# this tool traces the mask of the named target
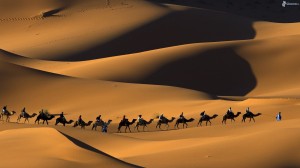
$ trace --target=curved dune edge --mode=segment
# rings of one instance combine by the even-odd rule
[[[42,59],[70,61],[87,60],[153,50],[168,47],[193,43],[227,41],[237,40],[258,39],[298,34],[299,23],[286,24],[265,22],[257,22],[252,19],[241,17],[228,13],[187,7],[175,5],[153,3],[149,1],[141,1],[119,0],[111,1],[112,5],[110,7],[103,1],[90,1],[87,3],[66,1],[65,4],[59,4],[62,2],[48,0],[44,5],[23,9],[41,14],[36,10],[47,11],[45,6],[49,5],[49,9],[63,8],[64,9],[53,16],[39,20],[17,20],[14,22],[3,22],[1,28],[3,35],[0,42],[2,49],[15,53],[29,57]],[[10,11],[3,11],[4,14],[10,14]],[[224,27],[223,31],[219,31],[219,27]],[[20,15],[25,15],[21,9]],[[84,26],[78,26],[79,21]],[[99,22],[104,23],[99,25],[94,25]],[[19,38],[27,40],[14,40]],[[174,25],[181,22],[180,26]],[[140,15],[141,11],[144,15]],[[69,17],[68,13],[72,13]]]
[[[2,165],[9,167],[23,166],[24,167],[35,167],[39,166],[48,167],[80,167],[84,166],[95,167],[99,167],[99,165],[105,165],[105,167],[137,167],[109,157],[79,147],[72,143],[68,139],[52,128],[29,128],[23,129],[8,130],[0,132],[0,137],[1,141],[0,143],[2,147],[1,158],[3,158]],[[19,162],[12,162],[10,158],[17,158]]]
[[[217,63],[220,58],[225,59],[230,63],[237,58],[243,60],[249,64],[249,71],[253,74],[255,87],[248,91],[247,95],[234,95],[234,91],[231,95],[212,93],[221,96],[271,97],[292,97],[297,98],[300,96],[298,83],[299,67],[297,63],[299,59],[298,55],[299,51],[297,44],[299,43],[298,36],[293,36],[279,37],[267,39],[242,41],[211,43],[201,43],[178,46],[161,49],[145,52],[89,61],[73,62],[45,61],[25,58],[1,50],[1,59],[8,62],[52,73],[81,78],[123,82],[153,84],[174,86],[207,92],[214,91],[213,87],[206,90],[200,84],[204,82],[216,83],[205,75],[212,73],[211,77],[213,80],[215,74],[223,72],[222,68],[226,68],[225,64],[221,66]],[[201,57],[215,57],[215,60],[211,60],[210,65],[201,61]],[[234,68],[234,66],[240,66],[239,62],[235,65],[228,64],[228,66],[233,66],[233,71],[240,71],[240,67]],[[211,71],[200,66],[214,67],[219,69]],[[176,84],[176,80],[183,80],[183,84]],[[199,84],[198,86],[188,85],[190,83],[194,83]],[[190,60],[185,67],[184,60]],[[227,74],[223,74],[225,82]],[[219,85],[225,85],[221,80]],[[182,62],[179,64],[174,64],[174,62]],[[190,77],[185,79],[188,73]],[[192,66],[194,69],[189,70]],[[201,72],[206,72],[201,75]],[[239,87],[244,87],[240,84]],[[234,78],[240,78],[239,76]]]
[[[90,115],[86,119],[94,121],[95,117],[104,112],[106,119],[113,119],[114,122],[118,122],[123,115],[120,112],[134,116],[146,110],[148,117],[155,117],[160,113],[171,114],[176,108],[178,112],[189,107],[196,107],[202,104],[201,100],[212,100],[214,97],[208,94],[191,90],[166,86],[145,85],[137,84],[130,84],[115,82],[74,78],[53,74],[0,61],[0,73],[6,75],[5,81],[2,82],[0,95],[6,98],[0,101],[1,106],[8,105],[9,110],[14,110],[19,114],[20,110],[25,106],[29,113],[38,113],[42,108],[47,109],[52,113],[57,114],[63,111],[71,118],[75,118],[84,113]],[[170,105],[175,109],[169,109]]]
[[[208,102],[205,106],[209,115],[216,111],[220,116],[212,121],[212,126],[195,127],[196,122],[190,123],[188,129],[173,130],[173,124],[171,124],[170,131],[160,131],[155,129],[155,124],[150,125],[148,132],[113,134],[102,134],[88,129],[84,130],[77,128],[57,126],[53,126],[53,122],[50,126],[67,135],[79,141],[91,147],[104,152],[119,159],[145,167],[159,167],[178,166],[199,167],[199,165],[206,167],[231,167],[235,168],[242,167],[257,167],[261,168],[266,167],[281,167],[292,166],[297,167],[300,165],[299,158],[299,151],[294,149],[299,149],[299,120],[300,116],[298,112],[299,108],[299,100],[277,99],[247,99],[249,100],[230,102],[231,101]],[[14,128],[12,130],[0,132],[1,143],[9,146],[13,143],[17,150],[31,150],[36,151],[31,156],[37,153],[37,158],[41,157],[43,162],[47,163],[48,156],[59,157],[58,161],[54,159],[50,161],[49,165],[64,164],[60,162],[62,156],[65,166],[72,166],[78,157],[88,157],[90,166],[93,167],[94,163],[98,165],[100,163],[89,161],[94,159],[93,152],[84,152],[62,135],[52,128],[30,128],[33,127],[43,127],[42,125],[5,123],[1,125],[1,130]],[[256,118],[256,123],[240,123],[240,116],[235,123],[228,122],[226,126],[221,124],[221,117],[226,112],[223,111],[227,106],[232,106],[234,111],[243,110],[250,105],[252,110],[261,112],[264,114]],[[279,109],[283,111],[284,120],[281,122],[275,122],[274,117]],[[18,140],[17,144],[21,144],[29,141],[34,147],[15,145],[15,141],[11,142],[11,139]],[[51,147],[49,150],[42,145],[55,143],[56,148]],[[116,125],[114,124],[109,127],[111,132],[116,132]],[[199,114],[185,115],[199,119]],[[58,151],[63,148],[66,152],[58,154]],[[10,152],[15,155],[14,148],[9,148]],[[78,156],[71,155],[76,152],[80,154]],[[16,129],[16,128],[30,127],[27,129]],[[80,166],[87,164],[79,162]],[[47,138],[50,132],[51,139]],[[93,115],[87,113],[83,116]],[[72,163],[64,161],[72,160]],[[42,148],[42,153],[38,150]],[[238,158],[239,162],[234,161]],[[193,159],[196,155],[197,159]],[[251,158],[251,163],[248,158]],[[85,153],[92,153],[91,155]]]

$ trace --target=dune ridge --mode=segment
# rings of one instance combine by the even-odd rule
[[[29,167],[35,167],[41,165],[45,167],[61,166],[68,167],[83,167],[81,166],[97,167],[100,165],[106,165],[106,167],[137,167],[139,166],[130,165],[102,154],[102,155],[80,148],[72,143],[65,137],[52,128],[26,128],[24,129],[18,129],[8,130],[0,132],[1,146],[3,147],[1,156],[3,159],[2,164],[8,167],[14,167],[18,166]],[[18,159],[18,162],[10,162],[12,157]],[[16,144],[21,144],[17,146]]]
[[[0,73],[1,77],[0,98],[0,106],[7,105],[9,111],[17,111],[15,115],[11,116],[10,122],[0,121],[1,167],[147,167],[151,168],[170,167],[225,167],[239,168],[243,167],[274,168],[295,168],[300,166],[298,149],[300,109],[299,50],[299,16],[296,8],[287,8],[280,10],[282,2],[265,0],[257,2],[251,0],[241,1],[234,0],[230,1],[160,0],[153,1],[143,0],[107,0],[103,1],[91,0],[47,0],[43,1],[31,0],[0,0]],[[91,126],[73,128],[73,123],[65,126],[54,125],[57,117],[63,111],[66,119],[77,121],[80,114],[85,122],[94,121],[99,114],[104,121],[112,120],[107,133],[102,133],[99,127],[97,131],[91,130]],[[42,108],[57,116],[49,121],[49,125],[34,124],[35,116],[25,123],[23,118],[17,123],[17,118],[25,106],[29,114],[38,113]],[[124,115],[131,121],[141,115],[147,121],[154,120],[144,131],[134,129],[136,123],[131,125],[131,133],[124,133],[124,127],[118,133],[118,126]],[[161,114],[169,118],[175,118],[168,128],[163,125],[160,130],[156,125]],[[235,113],[242,112],[234,121],[227,120],[226,124],[222,123],[223,118],[230,106]],[[178,129],[174,125],[182,112],[187,119],[193,118],[186,129],[180,124]],[[241,122],[247,107],[255,114],[262,113],[252,121]],[[208,116],[217,115],[207,127],[205,122],[198,126],[200,115],[204,111]],[[278,112],[282,112],[282,121],[278,122],[274,119]],[[276,10],[275,18],[269,15]],[[250,9],[255,11],[249,14]]]

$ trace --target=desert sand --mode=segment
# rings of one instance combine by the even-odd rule
[[[143,167],[158,168],[162,167],[245,168],[293,168],[300,167],[300,146],[298,142],[300,135],[300,56],[300,25],[299,10],[296,6],[282,9],[280,1],[261,1],[257,3],[251,0],[243,2],[235,0],[225,2],[220,1],[168,0],[149,1],[145,0],[90,0],[86,1],[72,0],[0,0],[0,71],[1,77],[0,98],[0,107],[7,105],[8,110],[17,112],[7,123],[3,117],[0,123],[1,167]],[[112,120],[107,133],[102,133],[99,128],[95,132],[89,125],[84,129],[72,128],[73,124],[54,126],[57,117],[49,121],[49,125],[35,123],[36,116],[29,119],[29,123],[17,120],[24,106],[29,114],[38,113],[42,109],[47,109],[52,115],[64,112],[67,120],[76,120],[80,114],[84,121],[94,121],[97,116],[101,114],[104,121]],[[118,125],[124,114],[130,121],[137,118],[140,113],[145,120],[155,119],[144,131],[141,126],[138,132],[131,124],[131,132],[124,133],[124,128],[118,133]],[[161,129],[156,128],[158,116],[163,113],[167,118],[176,117],[167,129],[163,124]],[[254,121],[242,123],[242,116],[248,106],[253,113],[261,113]],[[223,116],[230,106],[235,113],[242,112],[233,122],[228,119],[226,124],[222,124]],[[198,123],[202,110],[211,116],[218,115],[207,127],[205,122],[199,127]],[[194,118],[193,122],[188,122],[188,128],[174,126],[182,111],[187,119]],[[283,120],[278,122],[274,119],[278,112],[282,112]]]

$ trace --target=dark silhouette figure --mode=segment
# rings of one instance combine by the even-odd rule
[[[173,122],[175,119],[175,117],[172,117],[170,120],[165,117],[164,117],[158,121],[156,127],[157,129],[157,126],[160,130],[161,128],[161,124],[166,124],[167,130],[169,127],[169,123]]]
[[[67,120],[60,117],[56,119],[56,121],[55,125],[59,124],[57,123],[62,123],[64,127],[65,125],[66,124],[70,124],[74,122],[75,121],[71,120],[67,121]]]
[[[261,113],[253,114],[252,112],[248,112],[244,114],[243,117],[242,122],[245,122],[246,118],[250,118],[249,122],[251,122],[252,118],[255,123],[255,121],[254,117],[256,117],[262,115]]]
[[[18,123],[21,119],[21,118],[25,118],[24,124],[27,120],[29,124],[29,118],[32,118],[36,116],[38,114],[34,113],[31,115],[30,115],[26,112],[22,113],[24,114],[20,114],[17,120]]]
[[[45,120],[48,126],[48,120],[53,120],[51,119],[55,118],[55,115],[47,114],[42,111],[44,110],[42,110],[37,117],[35,121],[35,124],[37,121],[39,125],[39,121],[42,120],[43,120],[43,124],[44,124]]]
[[[236,116],[233,112],[231,113],[226,113],[223,117],[222,124],[226,124],[226,120],[229,119],[231,120],[231,122],[236,120],[234,118],[238,117],[241,113],[242,112],[237,112]]]
[[[94,122],[92,129],[93,130],[95,130],[96,131],[98,126],[102,128],[102,130],[105,123],[103,120],[99,120],[99,121]],[[109,125],[112,121],[113,120],[108,120],[106,124]]]
[[[131,125],[135,123],[137,119],[133,119],[132,122],[128,122],[130,121],[127,119],[124,120],[124,119],[120,121],[118,128],[118,132],[121,132],[120,128],[121,130],[121,127],[125,126],[125,133],[127,129],[128,128],[131,133],[130,126]]]
[[[17,113],[14,111],[11,112],[7,110],[7,106],[4,106],[1,113],[1,117],[4,121],[4,116],[6,116],[6,122],[9,122],[10,120],[10,116],[11,116],[15,114]]]
[[[209,122],[211,126],[211,121],[210,120],[215,118],[219,115],[215,114],[211,117],[210,116],[206,114],[207,115],[205,115],[202,117],[200,119],[197,125],[198,127],[199,125],[202,126],[202,122],[205,121],[206,121],[206,127],[208,122]]]
[[[14,111],[11,112],[7,110],[3,111],[5,112],[2,112],[1,116],[3,117],[1,118],[5,118],[2,116],[6,116],[6,122],[10,122],[10,117],[14,115],[15,114],[17,113]]]
[[[176,124],[175,122],[174,128],[179,128],[179,124],[182,123],[183,124],[183,128],[187,128],[188,126],[187,122],[193,122],[194,120],[194,118],[187,119],[185,118],[179,118],[178,120],[177,118]]]
[[[108,127],[112,120],[107,121],[109,122],[103,122],[102,128],[102,132],[105,133],[109,132],[108,131]]]
[[[81,126],[81,129],[85,129],[86,126],[90,126],[91,125],[93,121],[89,121],[86,123],[85,121],[81,120],[81,122],[77,121],[75,122],[73,127]]]
[[[99,120],[99,121],[94,122],[92,127],[93,128],[91,129],[96,131],[97,127],[98,126],[102,127],[103,130],[103,125],[104,127],[105,123],[103,120]],[[108,125],[113,121],[111,120],[107,120],[109,121],[105,124]]]
[[[148,125],[152,123],[154,119],[151,119],[147,122],[146,120],[142,120],[139,122],[137,122],[136,126],[134,128],[138,130],[136,131],[139,131],[138,127],[139,129],[139,126],[143,126],[143,132],[146,126],[147,128],[147,124]]]

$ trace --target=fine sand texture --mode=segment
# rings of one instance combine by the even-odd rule
[[[1,167],[136,167],[163,168],[167,167],[224,168],[300,168],[300,130],[300,56],[300,29],[299,6],[290,6],[282,7],[282,1],[230,0],[226,1],[208,0],[84,0],[0,0],[0,107],[7,106],[8,111],[15,112],[7,123],[7,116],[1,116],[0,125]],[[94,122],[97,116],[102,115],[101,119],[106,122],[112,120],[106,133],[101,133],[101,126],[92,131],[92,124],[83,128],[73,127],[74,123],[55,125],[56,120],[63,111],[66,119],[76,121],[80,115],[85,122]],[[23,118],[17,121],[24,106],[28,115],[37,114],[43,109],[54,115],[49,124],[35,123],[36,116],[30,117],[28,122]],[[242,122],[247,106],[254,114],[254,120]],[[236,115],[234,119],[221,122],[230,106]],[[161,113],[170,120],[169,126],[162,124],[160,128],[156,127]],[[124,115],[130,122],[130,130],[118,126]],[[186,127],[181,124],[174,125],[182,112],[188,121]],[[150,122],[145,126],[136,127],[138,115],[142,115],[145,120]],[[211,123],[204,121],[199,124],[200,114],[203,110],[210,118]],[[282,121],[278,122],[275,118],[278,112],[282,112]]]

